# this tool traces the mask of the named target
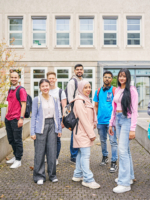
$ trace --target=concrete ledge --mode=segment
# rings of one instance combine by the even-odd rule
[[[148,139],[147,132],[149,123],[147,121],[143,121],[143,120],[139,122],[138,120],[138,122],[136,130],[136,139],[140,145],[141,144],[150,154],[150,140]]]
[[[8,155],[11,153],[12,149],[11,145],[9,145],[6,133],[5,127],[4,127],[0,129],[0,162]],[[30,119],[26,119],[25,118],[23,127],[22,136],[23,140],[25,140],[30,134]]]

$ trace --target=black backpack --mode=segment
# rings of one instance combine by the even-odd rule
[[[25,116],[23,117],[28,118],[30,117],[30,113],[32,110],[32,100],[31,96],[27,94],[27,100],[26,105]],[[17,99],[20,103],[21,106],[20,97],[20,89],[22,88],[26,89],[25,88],[21,86],[19,87],[18,88],[16,92],[16,97]],[[9,89],[8,95],[9,93],[11,89]]]
[[[69,81],[73,79],[75,83],[75,89],[73,98],[75,98],[75,94],[78,87],[78,83],[76,79],[74,78],[70,79]],[[67,104],[69,104],[68,97],[68,93],[67,88],[66,86],[65,92],[67,100]]]
[[[62,120],[65,127],[69,129],[71,131],[73,131],[76,125],[76,131],[75,135],[76,133],[77,135],[78,125],[79,118],[76,118],[74,112],[73,113],[74,102],[73,102],[69,104],[65,107],[63,118]],[[85,103],[84,99],[83,102],[84,103]]]

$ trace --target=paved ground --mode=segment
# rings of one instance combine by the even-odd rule
[[[102,157],[100,147],[98,144],[99,143],[98,136],[94,145],[91,149],[91,169],[94,174],[95,179],[101,186],[101,188],[96,190],[89,189],[81,185],[81,183],[72,182],[71,180],[75,166],[69,162],[70,158],[69,149],[69,141],[70,133],[64,132],[62,140],[62,147],[58,165],[57,170],[58,183],[51,183],[48,179],[48,175],[46,181],[43,186],[39,186],[33,182],[32,176],[33,172],[30,168],[33,164],[34,150],[33,141],[29,138],[25,140],[24,145],[24,154],[21,167],[13,170],[9,168],[9,165],[6,165],[4,159],[0,164],[0,199],[14,200],[17,199],[23,200],[27,199],[34,200],[32,199],[61,200],[90,200],[94,199],[111,200],[111,199],[118,200],[125,200],[123,199],[132,200],[146,200],[150,199],[150,154],[145,151],[135,140],[131,142],[131,150],[133,157],[136,181],[132,186],[132,191],[122,194],[115,194],[111,191],[116,185],[114,180],[117,176],[117,173],[113,174],[109,174],[109,169],[110,163],[104,167],[99,166]],[[109,151],[110,153],[110,145],[108,145]],[[12,158],[12,154],[7,157]]]

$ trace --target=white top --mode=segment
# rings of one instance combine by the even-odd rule
[[[53,118],[54,116],[54,111],[55,107],[54,102],[52,97],[50,96],[48,100],[47,100],[41,95],[42,104],[44,119],[49,118]]]
[[[117,106],[116,110],[121,111],[122,110],[121,103],[122,98],[124,89],[120,89],[114,97],[114,101],[117,105]]]
[[[57,86],[55,89],[51,89],[49,92],[49,94],[55,98],[56,99],[58,99],[58,105],[59,109],[58,107],[59,111],[59,118],[62,118],[61,109],[60,104],[59,93],[59,89]],[[61,100],[66,99],[66,95],[64,91],[62,91],[61,96]]]

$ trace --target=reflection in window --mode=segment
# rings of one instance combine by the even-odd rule
[[[45,70],[34,70],[33,73],[33,78],[45,78]]]
[[[63,45],[61,46],[68,45],[70,44],[70,32],[69,34],[70,28],[70,19],[56,19],[56,44],[59,45]]]
[[[127,19],[127,44],[130,45],[140,45],[140,19]]]
[[[94,32],[93,23],[93,19],[80,19],[80,45],[86,46],[93,45],[93,30]]]
[[[104,19],[104,45],[117,45],[117,19]]]
[[[56,73],[57,79],[57,86],[62,89],[65,90],[69,81],[69,77],[70,79],[69,74],[69,69],[57,69]]]

